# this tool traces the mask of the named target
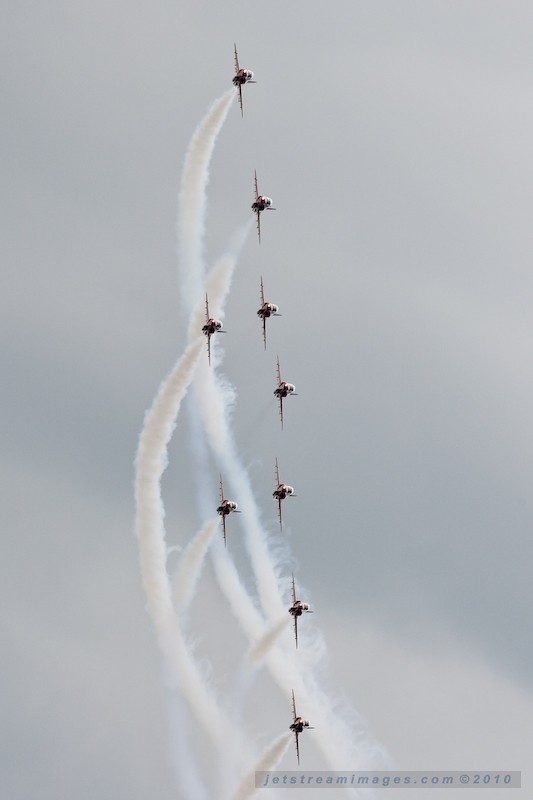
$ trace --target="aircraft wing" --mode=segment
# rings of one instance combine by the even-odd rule
[[[280,387],[282,382],[281,377],[281,373],[279,359],[279,355],[277,358],[277,372],[278,388]],[[283,399],[281,394],[279,394],[280,414],[281,426],[283,430]]]
[[[209,319],[209,313],[208,300],[208,296],[206,292],[206,298],[205,302],[206,310],[206,324],[208,323]]]
[[[220,474],[220,504],[222,504],[224,500],[224,494],[222,477]]]
[[[266,318],[263,314],[262,319],[263,334],[264,346],[266,351]],[[263,308],[265,304],[264,295],[264,290],[262,276],[261,277],[261,287],[260,291],[261,301],[261,308]]]
[[[225,547],[227,547],[226,532],[226,519],[225,515],[222,515],[222,521],[223,535]]]
[[[242,91],[242,87],[240,83],[238,86],[239,99],[239,103],[241,112],[241,116],[243,117],[243,106]]]
[[[255,197],[255,201],[257,201],[259,197],[258,188],[257,174],[254,169],[254,183]],[[259,244],[261,240],[260,235],[260,211],[257,209],[255,213],[257,214],[257,227],[259,242]]]
[[[296,720],[297,716],[295,703],[294,690],[292,690],[292,700],[293,720],[293,724]],[[298,733],[295,729],[295,740],[297,755],[298,765],[299,763],[299,748]]]
[[[235,66],[235,70],[236,74],[238,73],[240,68],[239,66],[238,55],[236,45],[236,43],[234,43],[234,54]]]
[[[297,615],[295,614],[293,615],[294,623],[294,629],[296,648],[298,648],[298,640],[297,619]],[[296,603],[296,598],[295,585],[294,574],[292,574],[292,593],[293,605],[297,604]]]
[[[211,334],[208,333],[207,338],[207,344],[208,358],[208,362],[210,366],[210,361],[211,351],[210,344]]]

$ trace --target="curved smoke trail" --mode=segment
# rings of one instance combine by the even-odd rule
[[[196,335],[161,386],[147,415],[140,437],[135,464],[136,472],[135,489],[136,511],[135,529],[138,540],[142,577],[150,614],[155,626],[158,643],[167,663],[198,720],[218,750],[232,741],[236,752],[241,756],[248,751],[242,738],[223,713],[212,693],[206,686],[182,635],[172,601],[172,594],[166,566],[167,554],[164,525],[164,511],[160,485],[162,476],[167,464],[167,447],[173,433],[181,403],[192,380],[204,347],[204,337]],[[212,284],[214,301],[219,302],[227,293],[232,272],[230,259],[224,261],[214,276]],[[202,308],[201,303],[192,316],[201,318]],[[200,569],[201,561],[196,560],[196,568]]]
[[[168,666],[181,688],[199,722],[217,748],[225,743],[229,734],[233,737],[237,735],[204,682],[182,635],[172,601],[172,594],[166,566],[167,552],[164,525],[164,509],[161,496],[160,482],[167,465],[167,447],[172,435],[181,402],[192,380],[196,366],[203,349],[203,337],[198,337],[188,347],[161,386],[147,415],[140,437],[135,464],[136,469],[135,490],[136,511],[135,530],[138,541],[142,577],[150,614],[154,623],[158,643]]]
[[[231,89],[215,101],[193,135],[185,158],[178,201],[177,231],[178,253],[182,288],[182,303],[186,313],[201,300],[203,293],[203,277],[204,273],[203,248],[207,199],[206,192],[209,179],[209,165],[217,138],[227,116],[231,103],[235,96],[235,90]]]
[[[160,479],[167,465],[166,449],[172,435],[181,402],[191,382],[202,350],[203,338],[198,336],[187,348],[161,386],[146,417],[139,441],[135,464],[136,473],[135,486],[136,517],[135,528],[139,543],[142,578],[148,602],[148,609],[159,637],[160,630],[174,614],[171,599],[171,594],[166,567],[167,551],[163,521],[164,511],[160,490]],[[164,635],[159,641],[163,650],[167,646]]]

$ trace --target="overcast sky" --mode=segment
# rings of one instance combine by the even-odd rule
[[[157,0],[11,2],[2,3],[2,313],[4,548],[2,618],[7,658],[3,684],[4,794],[12,800],[179,798],[173,773],[168,705],[155,638],[145,607],[133,529],[133,461],[143,417],[161,381],[185,346],[187,321],[180,311],[176,249],[176,212],[181,167],[191,135],[212,102],[231,86],[234,40],[243,66],[254,69],[257,85],[244,87],[244,120],[235,101],[217,144],[211,168],[206,246],[209,265],[222,253],[232,233],[250,218],[254,170],[278,211],[263,216],[261,246],[252,231],[244,248],[224,315],[224,373],[236,388],[235,434],[273,544],[279,536],[273,499],[274,457],[299,496],[284,507],[284,530],[294,567],[328,647],[327,683],[344,696],[400,769],[526,770],[532,758],[532,677],[533,273],[532,269],[533,7],[517,0],[393,0],[269,3]],[[190,433],[180,417],[163,486],[169,544],[185,544],[200,524],[190,473]],[[213,658],[215,682],[228,683],[213,611],[222,601],[207,567],[194,623],[202,657]],[[285,379],[296,383],[298,398],[288,398],[282,435],[273,396],[277,353]],[[286,700],[273,688],[262,744],[287,728]],[[264,352],[257,312],[261,274],[267,295],[284,316],[269,322],[269,348]],[[245,570],[242,543],[234,534],[234,559]],[[216,500],[217,469],[209,471]]]

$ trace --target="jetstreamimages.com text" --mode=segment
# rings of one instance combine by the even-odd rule
[[[279,771],[274,772],[258,771],[255,775],[255,788],[295,788],[299,789],[304,788],[379,788],[478,788],[521,788],[521,771],[472,771],[428,772],[418,771],[336,772],[308,771],[283,772]]]

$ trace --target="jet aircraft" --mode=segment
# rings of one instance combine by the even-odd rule
[[[308,604],[296,599],[294,575],[292,575],[292,593],[293,605],[287,611],[293,616],[294,622],[294,628],[296,648],[298,648],[298,635],[297,620],[304,612],[309,613],[313,613],[310,608],[309,604]]]
[[[283,398],[287,397],[290,394],[296,395],[294,383],[292,384],[282,380],[281,376],[279,360],[279,355],[277,361],[277,373],[278,385],[273,394],[279,399],[280,407],[280,414],[281,426],[283,430]]]
[[[242,105],[242,88],[244,83],[257,83],[254,79],[254,74],[251,69],[244,69],[239,66],[239,57],[237,53],[237,46],[234,41],[233,46],[235,53],[235,74],[233,77],[233,85],[236,86],[239,91],[239,104],[241,108],[241,117],[244,116]]]
[[[206,322],[202,328],[202,332],[207,336],[207,340],[208,360],[210,365],[211,346],[210,343],[211,336],[216,333],[226,333],[222,329],[222,322],[213,318],[209,317],[208,297],[206,293]]]
[[[281,504],[284,499],[289,496],[295,496],[293,487],[284,483],[280,482],[278,463],[277,457],[275,462],[276,478],[276,488],[273,494],[274,499],[278,501],[278,513],[280,528],[282,531],[282,515]]]
[[[278,312],[278,306],[272,303],[265,301],[263,283],[262,276],[261,279],[261,308],[257,311],[257,315],[261,318],[262,322],[264,345],[266,351],[266,319],[272,316],[282,316]]]
[[[257,175],[254,171],[255,193],[255,200],[251,207],[254,212],[257,216],[257,227],[259,243],[261,240],[260,215],[262,211],[269,210],[277,210],[272,207],[272,199],[268,197],[259,194],[258,189]]]
[[[237,503],[231,500],[224,498],[224,493],[222,477],[220,475],[220,504],[217,508],[217,513],[221,516],[222,520],[224,543],[227,547],[226,534],[226,516],[232,512],[239,513]]]
[[[241,117],[243,114],[242,85],[246,83],[256,83],[254,79],[254,74],[251,70],[242,68],[239,65],[238,55],[236,45],[234,42],[235,73],[235,74],[232,80],[233,84],[238,88],[239,96],[239,101],[241,112]]]
[[[309,725],[309,721],[305,720],[300,716],[297,716],[295,701],[294,690],[292,690],[292,702],[293,718],[293,722],[290,726],[290,730],[294,732],[295,736],[296,747],[298,764],[300,763],[299,750],[299,745],[298,736],[302,733],[304,728],[312,729],[314,727]]]

